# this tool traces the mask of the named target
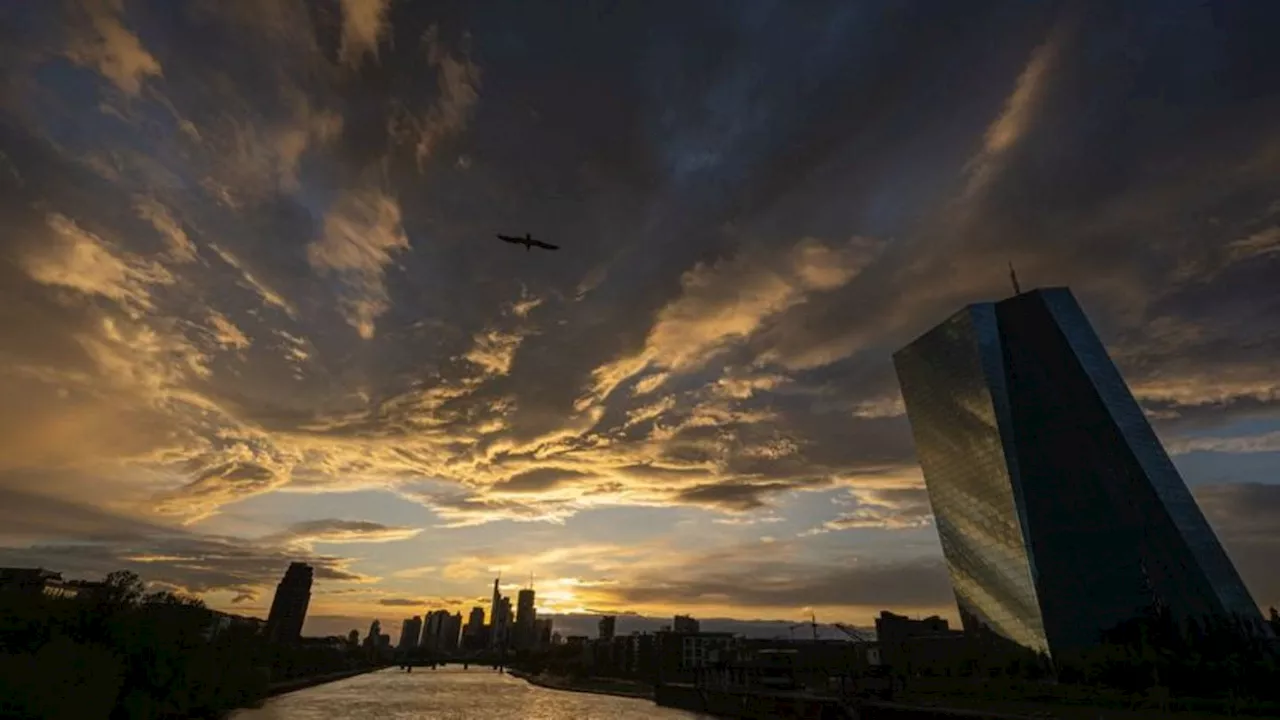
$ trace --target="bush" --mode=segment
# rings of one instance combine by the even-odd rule
[[[74,719],[215,717],[231,709],[252,703],[265,696],[269,681],[263,668],[274,660],[297,674],[319,674],[349,667],[346,657],[327,648],[289,648],[272,655],[262,639],[253,632],[235,627],[210,639],[209,632],[213,618],[200,601],[167,593],[144,594],[141,582],[132,573],[111,573],[102,591],[70,600],[15,593],[0,594],[0,717]]]

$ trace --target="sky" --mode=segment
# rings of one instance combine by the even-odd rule
[[[1280,374],[1280,49],[1272,34],[1280,9],[1270,3],[1162,0],[1089,2],[676,2],[488,3],[381,0],[0,0],[0,506],[0,565],[42,566],[85,578],[122,568],[230,611],[264,616],[287,562],[304,559],[317,569],[307,633],[326,633],[484,602],[498,573],[506,593],[533,581],[541,613],[720,618],[867,622],[879,610],[957,616],[891,361],[891,353],[968,303],[1008,296],[1010,261],[1024,285],[1072,287],[1261,607],[1280,603]],[[554,253],[502,244],[494,234],[527,234],[562,246]]]

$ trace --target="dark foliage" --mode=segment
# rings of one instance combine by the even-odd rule
[[[1144,616],[1125,623],[1105,634],[1102,644],[1057,658],[1060,681],[1105,687],[1133,694],[1162,690],[1173,698],[1198,699],[1229,705],[1228,710],[1237,711],[1258,704],[1276,708],[1280,700],[1280,663],[1272,643],[1259,628],[1233,619],[1217,618],[1191,619],[1179,624],[1166,613],[1157,609]]]
[[[0,592],[0,718],[65,718],[79,720],[107,720],[218,717],[230,709],[253,704],[265,696],[272,682],[347,669],[358,662],[328,647],[271,647],[252,626],[222,626],[201,601],[165,592],[147,592],[139,577],[126,571],[109,574],[102,584],[73,598],[50,597],[36,593]]]

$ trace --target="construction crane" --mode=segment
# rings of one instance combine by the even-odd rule
[[[831,624],[856,642],[867,643],[872,642],[872,640],[856,629],[841,623],[833,623]]]
[[[811,618],[810,622],[791,625],[789,629],[793,638],[794,638],[794,631],[798,628],[808,626],[811,628],[813,641],[817,642],[819,639],[818,624],[816,621],[816,613],[810,612]]]

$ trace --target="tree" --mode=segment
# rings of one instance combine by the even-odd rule
[[[105,577],[100,590],[100,599],[106,604],[118,606],[135,605],[142,599],[145,591],[145,586],[137,574],[130,571],[112,571]]]

